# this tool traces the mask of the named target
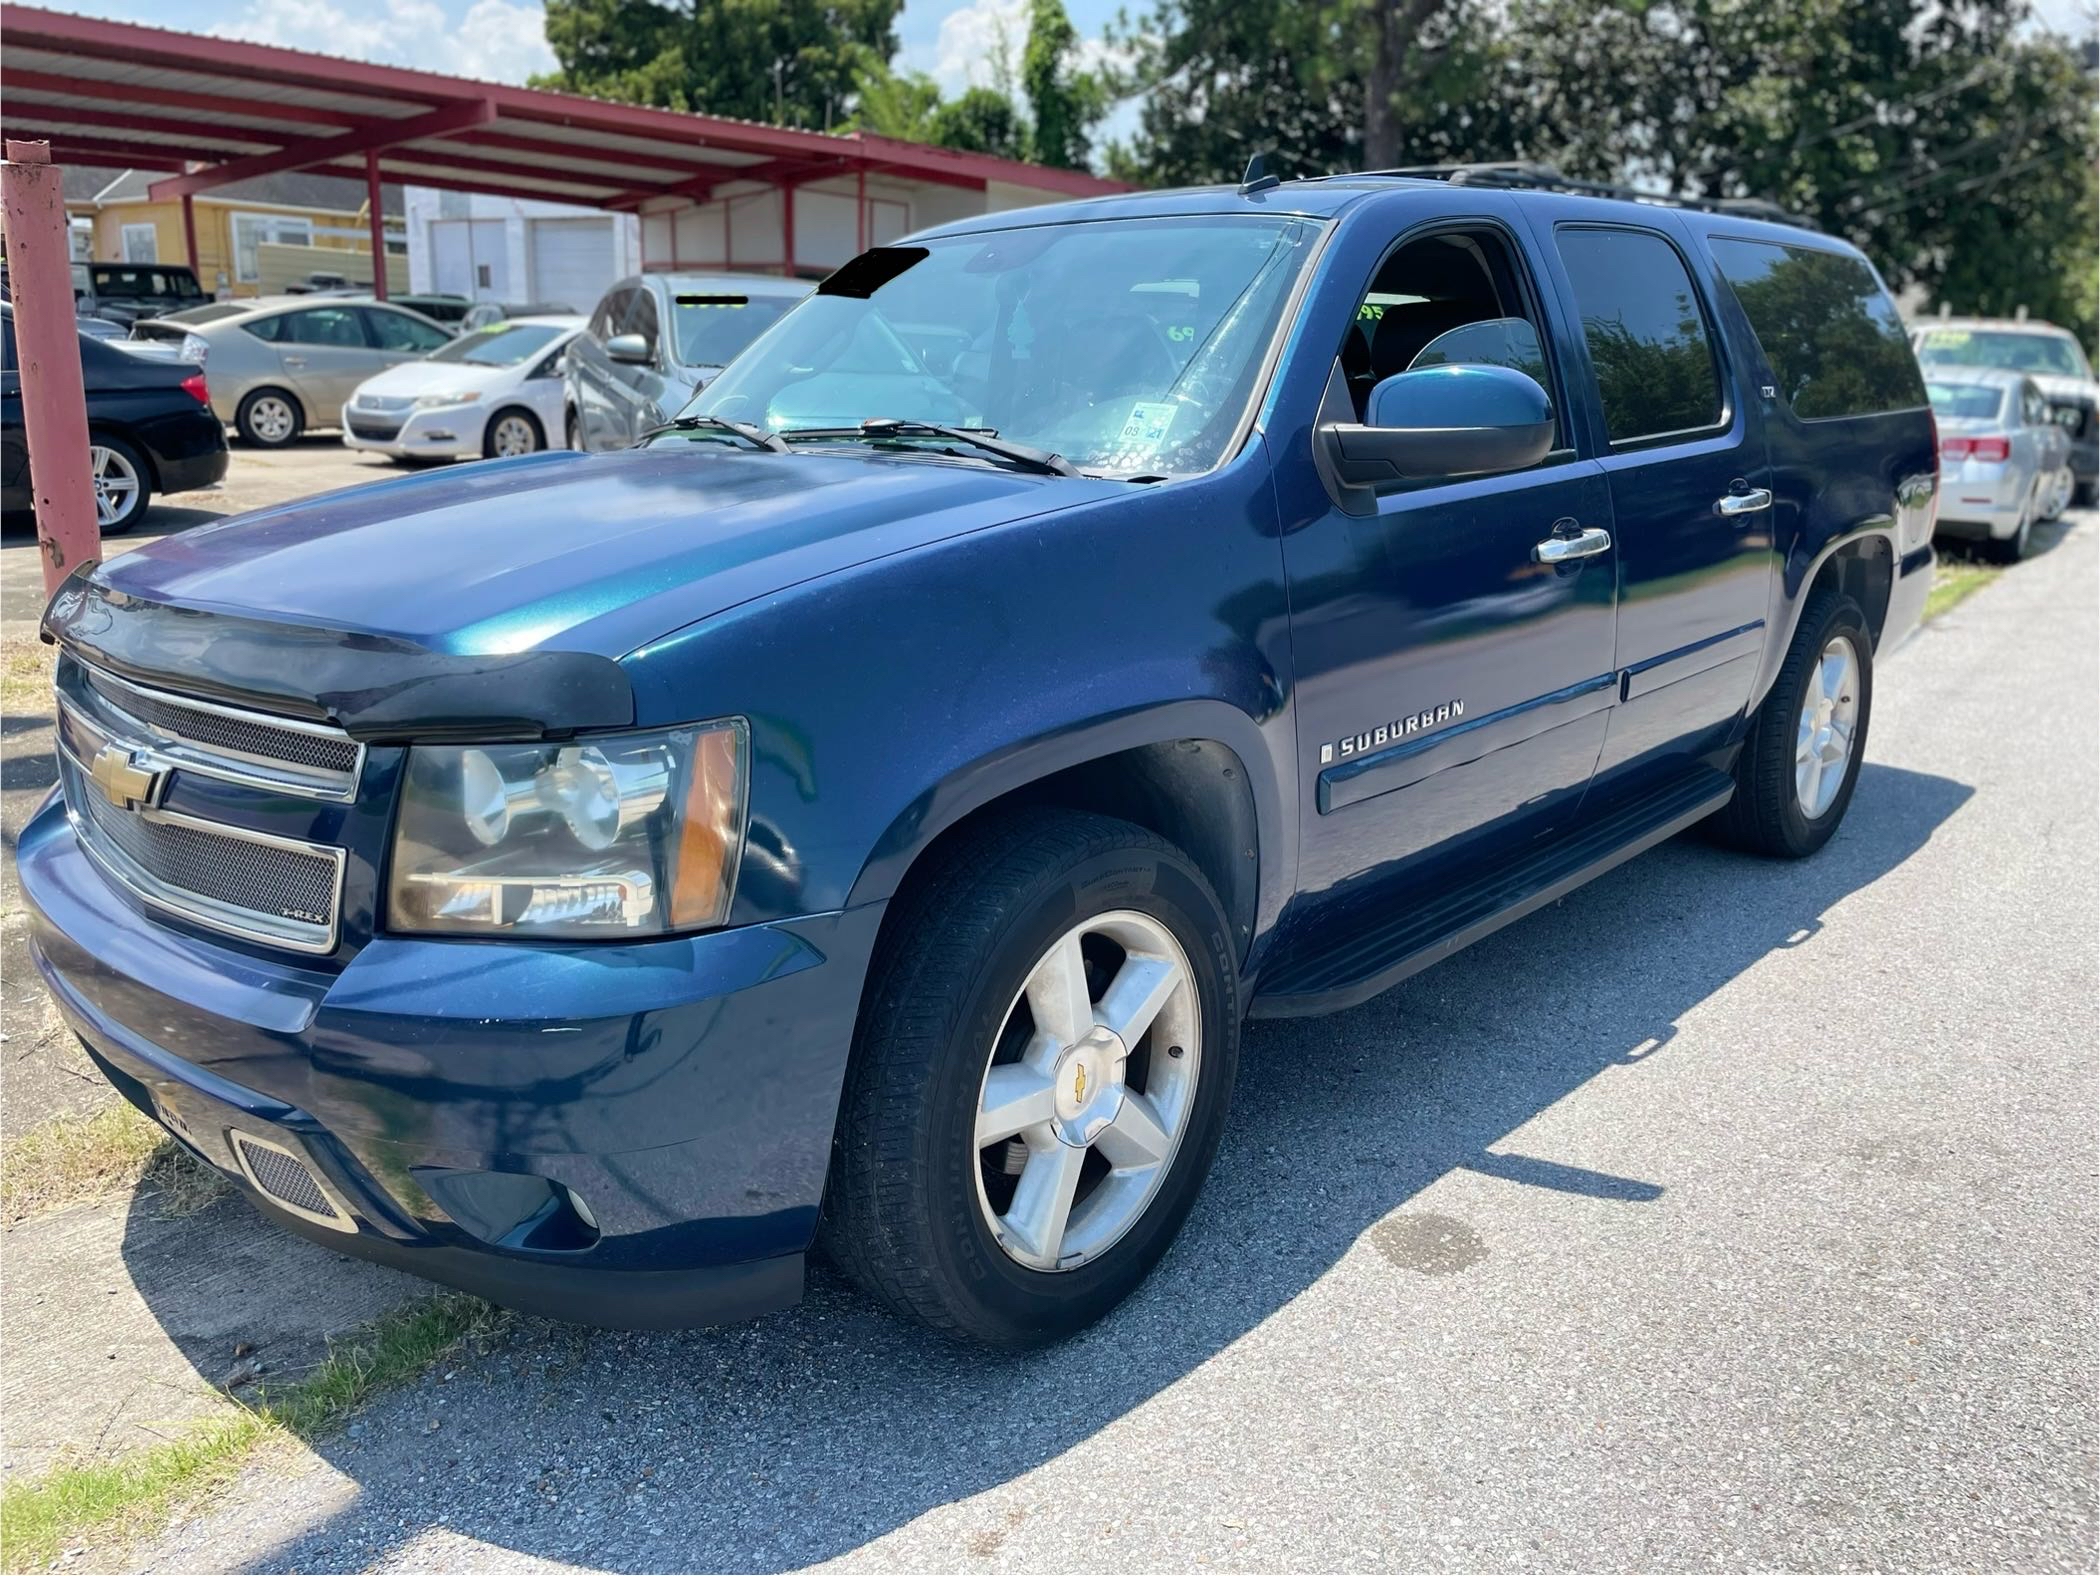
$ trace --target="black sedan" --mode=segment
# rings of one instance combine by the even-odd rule
[[[223,427],[210,408],[204,369],[193,363],[81,335],[79,342],[90,431],[90,458],[99,525],[103,535],[121,535],[139,522],[155,493],[183,492],[211,485],[223,478],[229,459]],[[0,306],[0,451],[0,510],[10,514],[33,508],[12,308]]]

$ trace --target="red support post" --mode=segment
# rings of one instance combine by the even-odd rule
[[[74,570],[100,558],[99,526],[89,459],[90,445],[72,287],[68,220],[64,204],[61,169],[51,163],[48,142],[9,140],[0,169],[0,222],[4,222],[12,294],[25,435],[30,457],[35,512],[47,598]]]
[[[779,186],[782,206],[783,274],[790,278],[795,277],[794,184],[786,183]]]
[[[856,255],[867,249],[868,219],[866,184],[866,167],[862,166],[856,170]]]
[[[375,299],[385,302],[388,298],[386,255],[384,241],[384,220],[381,203],[381,186],[377,150],[366,150],[365,165],[370,234],[373,262]]]
[[[200,286],[210,290],[204,285],[197,239],[193,197],[186,193],[180,202],[188,265],[198,279]]]

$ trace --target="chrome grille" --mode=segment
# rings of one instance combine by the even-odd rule
[[[343,861],[342,850],[270,837],[157,809],[124,810],[109,803],[70,756],[62,760],[61,774],[66,803],[83,845],[119,882],[152,903],[200,923],[253,940],[310,952],[326,952],[334,948]]]
[[[225,706],[143,686],[88,665],[69,655],[60,661],[56,694],[62,710],[87,719],[96,732],[151,753],[164,765],[212,777],[306,797],[344,801],[354,798],[364,747],[339,730],[326,725]]]
[[[308,1166],[284,1147],[235,1130],[231,1135],[235,1152],[244,1172],[259,1190],[293,1212],[341,1230],[355,1230],[354,1224],[326,1193]]]

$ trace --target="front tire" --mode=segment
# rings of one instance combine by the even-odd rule
[[[485,431],[484,456],[488,458],[517,457],[540,451],[546,447],[545,434],[536,416],[521,407],[508,407],[498,411],[490,418]]]
[[[1096,815],[1051,810],[997,815],[964,833],[896,903],[871,970],[840,1119],[822,1228],[825,1249],[861,1286],[896,1312],[952,1336],[1009,1349],[1048,1344],[1084,1328],[1129,1295],[1165,1253],[1198,1193],[1222,1132],[1237,1061],[1240,1009],[1228,920],[1205,878],[1176,847],[1132,824]]]
[[[1873,689],[1873,641],[1858,603],[1835,589],[1824,589],[1810,598],[1774,684],[1756,713],[1735,768],[1736,790],[1733,799],[1715,818],[1715,828],[1728,843],[1771,857],[1802,858],[1819,850],[1833,834],[1849,807],[1866,745]]]

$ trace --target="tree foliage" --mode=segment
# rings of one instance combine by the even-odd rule
[[[1060,0],[1031,0],[1027,41],[1022,56],[1020,79],[1031,112],[1030,151],[1037,162],[1064,168],[1085,168],[1088,163],[1092,128],[1107,110],[1107,91],[1100,78],[1080,68],[1077,59],[1079,39]]]
[[[867,71],[887,64],[898,46],[894,26],[903,0],[684,0],[676,5],[650,0],[546,0],[546,35],[559,69],[534,79],[534,84],[626,102],[648,104],[814,129],[830,129],[848,117]]]

